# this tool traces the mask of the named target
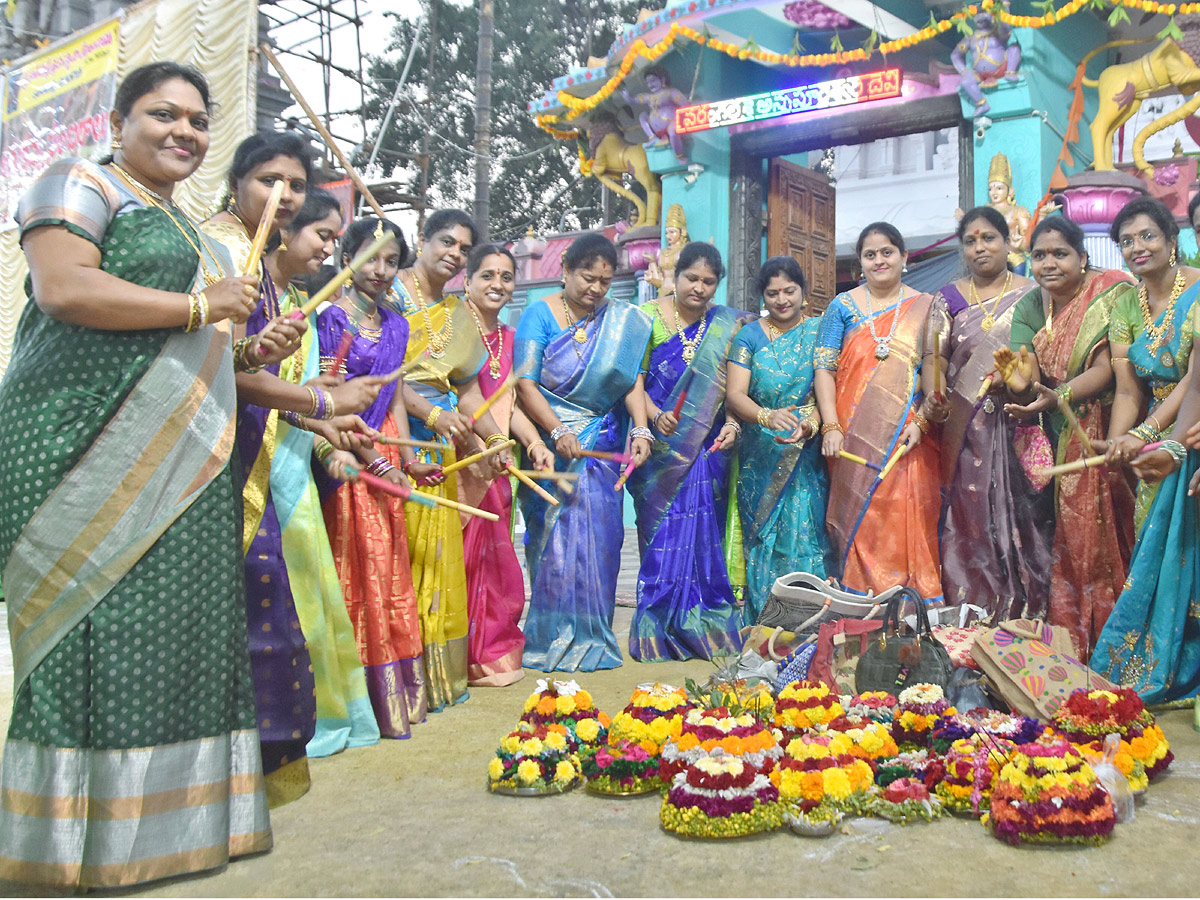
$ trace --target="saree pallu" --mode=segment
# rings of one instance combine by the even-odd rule
[[[11,363],[0,385],[0,478],[0,559],[14,666],[14,698],[0,781],[0,879],[75,888],[125,886],[221,866],[232,856],[266,850],[272,842],[255,727],[254,698],[246,640],[240,506],[230,462],[234,436],[235,394],[229,329],[224,323],[187,334],[178,329],[98,331],[50,319],[30,300],[18,326]],[[136,284],[181,294],[203,285],[192,248],[163,212],[142,206],[113,175],[89,162],[68,159],[51,165],[23,200],[18,219],[24,231],[42,225],[61,225],[99,246],[103,271]]]
[[[1196,497],[1188,496],[1187,486],[1200,461],[1200,456],[1193,450],[1179,471],[1164,479],[1151,505],[1136,546],[1125,586],[1098,640],[1091,661],[1091,668],[1123,686],[1135,689],[1147,703],[1158,703],[1195,696],[1200,689],[1200,508]]]
[[[514,683],[524,677],[521,662],[525,638],[519,624],[525,602],[525,582],[512,540],[512,486],[507,476],[502,476],[485,485],[482,498],[473,502],[473,494],[464,490],[465,502],[498,515],[497,523],[476,517],[469,518],[464,527],[463,538],[467,584],[468,636],[468,680],[470,685],[502,686]],[[501,325],[499,329],[503,346],[499,352],[500,366],[495,377],[486,366],[478,374],[482,396],[488,399],[503,385],[512,370],[514,329]],[[515,391],[509,390],[489,410],[501,431],[508,435],[515,402]],[[473,466],[461,471],[471,477]]]
[[[525,626],[524,666],[547,671],[589,671],[619,667],[623,658],[612,629],[616,587],[623,538],[622,493],[613,489],[619,476],[617,463],[589,458],[568,461],[558,458],[555,468],[580,475],[574,490],[554,509],[525,486],[518,493],[527,529],[526,558],[531,580],[531,598]],[[651,327],[646,315],[628,303],[611,299],[586,326],[588,339],[582,346],[573,340],[574,327],[559,331],[545,344],[517,339],[513,364],[522,371],[529,360],[536,371],[540,391],[563,424],[570,428],[584,449],[614,452],[623,449],[626,426],[621,400],[636,383]],[[549,435],[539,427],[539,435],[549,443]]]
[[[744,612],[744,624],[753,624],[761,612],[777,576],[802,570],[823,577],[834,570],[825,530],[829,477],[821,455],[819,439],[796,444],[776,443],[773,433],[749,422],[743,428],[737,496],[745,548],[747,591]],[[812,404],[813,354],[821,319],[814,315],[753,353],[735,345],[741,363],[751,369],[749,396],[760,405],[771,409]]]
[[[915,449],[905,454],[882,481],[877,470],[838,457],[830,462],[831,483],[827,520],[832,547],[843,568],[842,583],[851,590],[880,592],[896,585],[912,586],[925,600],[942,597],[937,537],[940,502],[940,460],[936,436],[927,434]],[[877,334],[890,334],[895,316],[900,316],[885,360],[876,359],[876,342],[865,323],[850,326],[845,335],[836,374],[836,402],[839,420],[845,428],[844,449],[881,466],[890,458],[918,407],[917,370],[921,362],[926,321],[932,298],[921,293],[874,317]]]
[[[316,708],[316,732],[305,747],[308,757],[326,757],[344,749],[378,743],[380,735],[367,690],[367,684],[323,517],[312,467],[313,434],[281,421],[278,426],[278,444],[272,459],[269,480],[271,495],[281,530],[281,546],[299,622],[312,660]],[[303,383],[320,375],[317,319],[314,313],[292,365],[302,369],[298,378]],[[283,297],[282,312],[300,307],[301,300],[293,287]]]
[[[1129,344],[1128,357],[1138,378],[1149,390],[1151,411],[1170,395],[1188,371],[1193,341],[1196,301],[1200,293],[1200,282],[1188,288],[1175,302],[1173,320],[1159,344],[1144,327],[1141,311],[1132,293],[1125,295],[1115,306],[1109,332],[1112,342]],[[1135,512],[1135,535],[1139,532],[1160,483],[1138,479]],[[1168,310],[1164,310],[1154,324],[1163,327]],[[1169,427],[1162,434],[1164,439],[1171,436],[1173,428]]]
[[[684,359],[682,337],[678,333],[652,349],[646,387],[649,398],[660,408],[672,410],[683,391],[687,391],[676,432],[670,437],[657,436],[650,458],[633,472],[628,483],[636,508],[641,559],[637,585],[637,603],[629,638],[629,656],[640,661],[699,658],[711,659],[714,653],[740,651],[740,616],[726,569],[723,542],[729,499],[730,452],[709,450],[724,424],[725,362],[731,342],[741,324],[739,315],[729,307],[713,306],[703,317],[705,333],[690,363]],[[689,340],[694,339],[702,323],[698,321],[682,331]]]
[[[462,524],[459,514],[451,509],[411,503],[404,506],[412,577],[419,608],[429,709],[435,711],[468,699],[468,612]],[[407,316],[410,330],[405,362],[415,364],[405,379],[413,389],[432,404],[445,410],[458,411],[454,385],[474,378],[482,364],[482,344],[464,301],[454,295],[428,307],[430,327],[441,332],[449,317],[453,338],[438,359],[427,353],[429,339],[424,316],[418,311]],[[459,499],[459,474],[453,473],[442,484],[423,489],[455,501]],[[447,465],[455,460],[453,447],[447,443],[445,451],[420,451],[419,458]],[[439,440],[423,421],[409,416],[411,436],[421,440]]]
[[[379,734],[390,739],[409,738],[412,726],[425,720],[427,707],[419,615],[410,569],[403,501],[354,481],[339,484],[322,506],[344,604],[352,626],[358,659],[365,668],[367,693]],[[359,334],[354,335],[343,367],[348,378],[393,371],[407,344],[407,322],[399,315],[382,310],[381,337],[375,342]],[[334,305],[321,313],[316,326],[321,357],[330,368],[349,323],[345,311]],[[385,386],[373,404],[361,414],[364,422],[387,436],[397,436],[396,422],[388,410],[396,390],[394,383]],[[398,468],[401,463],[398,447],[385,444],[377,446],[378,452]]]
[[[1056,517],[1048,607],[1050,623],[1067,629],[1081,660],[1086,661],[1122,589],[1133,542],[1134,493],[1125,470],[1102,466],[1064,474],[1055,479]],[[1113,304],[1119,291],[1132,289],[1127,276],[1120,272],[1106,271],[1096,274],[1080,296],[1056,316],[1051,337],[1042,326],[1033,341],[1044,384],[1054,388],[1088,369],[1097,352],[1106,347]],[[1090,442],[1101,442],[1106,438],[1111,397],[1109,393],[1073,408]],[[1059,412],[1049,416],[1056,433],[1056,465],[1093,455],[1090,448],[1083,448],[1077,430],[1068,426]]]
[[[316,731],[315,682],[312,663],[300,624],[282,548],[282,531],[268,480],[277,448],[280,422],[278,411],[238,402],[237,443],[243,492],[243,538],[249,647],[254,678],[259,731],[268,801],[272,809],[295,800],[308,791],[311,784],[305,747]],[[226,245],[237,271],[243,271],[251,250],[249,237],[240,224],[206,222],[202,230]],[[259,333],[278,312],[279,298],[265,270],[260,285],[260,303],[245,324],[247,337]],[[266,369],[283,380],[297,384],[303,362],[293,356]]]
[[[932,342],[932,328],[942,329],[944,354],[949,359],[946,382],[950,413],[942,428],[941,455],[944,490],[940,549],[944,594],[948,604],[974,603],[1000,619],[1044,616],[1047,608],[1053,532],[1053,494],[1038,490],[1028,479],[1014,446],[1016,424],[1003,412],[1003,402],[991,394],[976,400],[980,383],[995,368],[994,351],[1008,347],[1015,304],[1034,286],[1019,287],[996,299],[987,310],[969,303],[952,283],[935,296],[927,341]],[[986,315],[996,319],[990,330],[983,327]]]

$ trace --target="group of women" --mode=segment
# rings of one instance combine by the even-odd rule
[[[564,253],[562,289],[525,308],[515,331],[499,320],[515,289],[515,260],[502,245],[480,243],[467,213],[443,209],[426,220],[413,264],[399,228],[370,216],[344,227],[337,200],[311,185],[309,147],[292,133],[252,135],[236,150],[226,203],[204,223],[193,222],[171,196],[202,162],[209,143],[210,95],[200,73],[169,62],[134,69],[116,94],[112,157],[97,163],[69,159],[50,166],[17,212],[31,279],[10,365],[0,386],[0,550],[15,668],[14,708],[0,776],[0,878],[87,887],[126,885],[210,867],[271,846],[268,808],[297,798],[309,787],[308,758],[410,734],[428,713],[465,700],[471,685],[509,685],[530,668],[588,671],[622,665],[613,623],[625,483],[635,500],[641,566],[628,654],[643,661],[735,652],[780,574],[803,569],[864,593],[907,583],[927,599],[979,605],[998,616],[1043,615],[1067,629],[1094,666],[1158,699],[1198,689],[1196,469],[1175,434],[1200,445],[1200,391],[1187,379],[1199,272],[1178,264],[1174,220],[1154,200],[1131,203],[1112,226],[1133,277],[1089,268],[1081,231],[1064,217],[1049,217],[1032,234],[1032,282],[1008,271],[1006,222],[989,207],[969,211],[958,228],[969,274],[931,297],[904,285],[904,238],[886,222],[867,226],[857,244],[865,281],[816,315],[795,259],[771,258],[759,273],[762,317],[712,303],[725,269],[715,247],[691,242],[678,253],[674,292],[640,308],[608,296],[618,251],[603,235],[583,235]],[[335,249],[344,264],[370,244],[381,248],[321,310],[310,311],[298,284],[314,288]],[[524,628],[525,588],[511,538],[516,466],[531,594]],[[261,262],[253,247],[274,190],[280,195]],[[1089,464],[1046,484],[1045,466],[1087,459]],[[465,298],[445,287],[465,267]]]

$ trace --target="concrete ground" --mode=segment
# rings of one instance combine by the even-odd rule
[[[784,831],[736,841],[714,842],[680,839],[659,828],[657,795],[620,800],[595,797],[583,791],[547,798],[515,798],[487,793],[485,770],[500,737],[512,728],[538,673],[531,671],[521,683],[504,689],[475,689],[467,703],[431,717],[405,741],[392,741],[311,762],[313,789],[302,799],[272,812],[275,850],[207,874],[158,883],[137,893],[161,897],[390,895],[521,896],[1031,896],[1197,895],[1199,885],[1194,866],[1200,811],[1200,735],[1191,729],[1191,710],[1166,713],[1160,719],[1177,757],[1168,774],[1152,785],[1133,822],[1119,826],[1111,843],[1095,849],[1012,848],[997,841],[974,820],[953,819],[903,828],[878,820],[850,819],[839,834],[826,839],[805,839]],[[707,662],[640,664],[628,661],[618,670],[576,676],[608,713],[619,711],[638,682],[707,677]],[[0,725],[6,727],[11,695],[11,663],[0,657]],[[633,533],[628,534],[620,591],[623,601],[633,596]],[[625,644],[633,610],[621,606],[614,627]],[[0,882],[0,895],[21,891]],[[7,636],[0,638],[0,655],[8,652]]]

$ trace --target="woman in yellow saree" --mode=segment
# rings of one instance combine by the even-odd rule
[[[426,221],[420,253],[413,267],[400,273],[398,304],[410,324],[405,364],[413,366],[405,375],[404,396],[412,437],[421,440],[445,440],[445,451],[423,451],[417,459],[446,465],[475,451],[509,439],[486,410],[476,422],[470,417],[484,403],[477,376],[488,357],[466,301],[455,295],[443,296],[443,285],[464,266],[478,235],[473,222],[464,211],[450,209],[436,212]],[[412,576],[420,614],[430,712],[467,699],[468,637],[467,587],[461,518],[452,510],[409,503],[405,508]],[[453,500],[460,500],[460,472],[455,472],[431,490]],[[489,457],[484,473],[497,474],[513,461],[512,453],[505,451]]]
[[[816,344],[814,385],[822,421],[823,451],[830,464],[831,478],[827,522],[832,548],[843,570],[842,584],[851,590],[880,592],[896,585],[910,585],[926,600],[942,598],[937,528],[940,506],[940,460],[936,436],[929,435],[930,419],[941,415],[941,406],[920,392],[918,374],[923,358],[933,350],[924,346],[926,326],[932,298],[902,284],[902,273],[907,257],[903,238],[891,224],[879,222],[864,227],[856,245],[866,284],[836,296],[824,314]],[[844,451],[866,460],[866,464],[841,456]]]

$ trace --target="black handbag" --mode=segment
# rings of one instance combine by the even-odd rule
[[[908,686],[921,683],[937,684],[944,689],[949,686],[953,673],[953,666],[945,648],[932,636],[925,601],[911,588],[905,587],[900,593],[890,599],[883,618],[884,626],[878,638],[871,642],[858,661],[855,677],[858,692],[885,691],[891,694],[898,694]],[[911,599],[916,607],[916,628],[913,634],[903,635],[899,634],[902,606]]]

